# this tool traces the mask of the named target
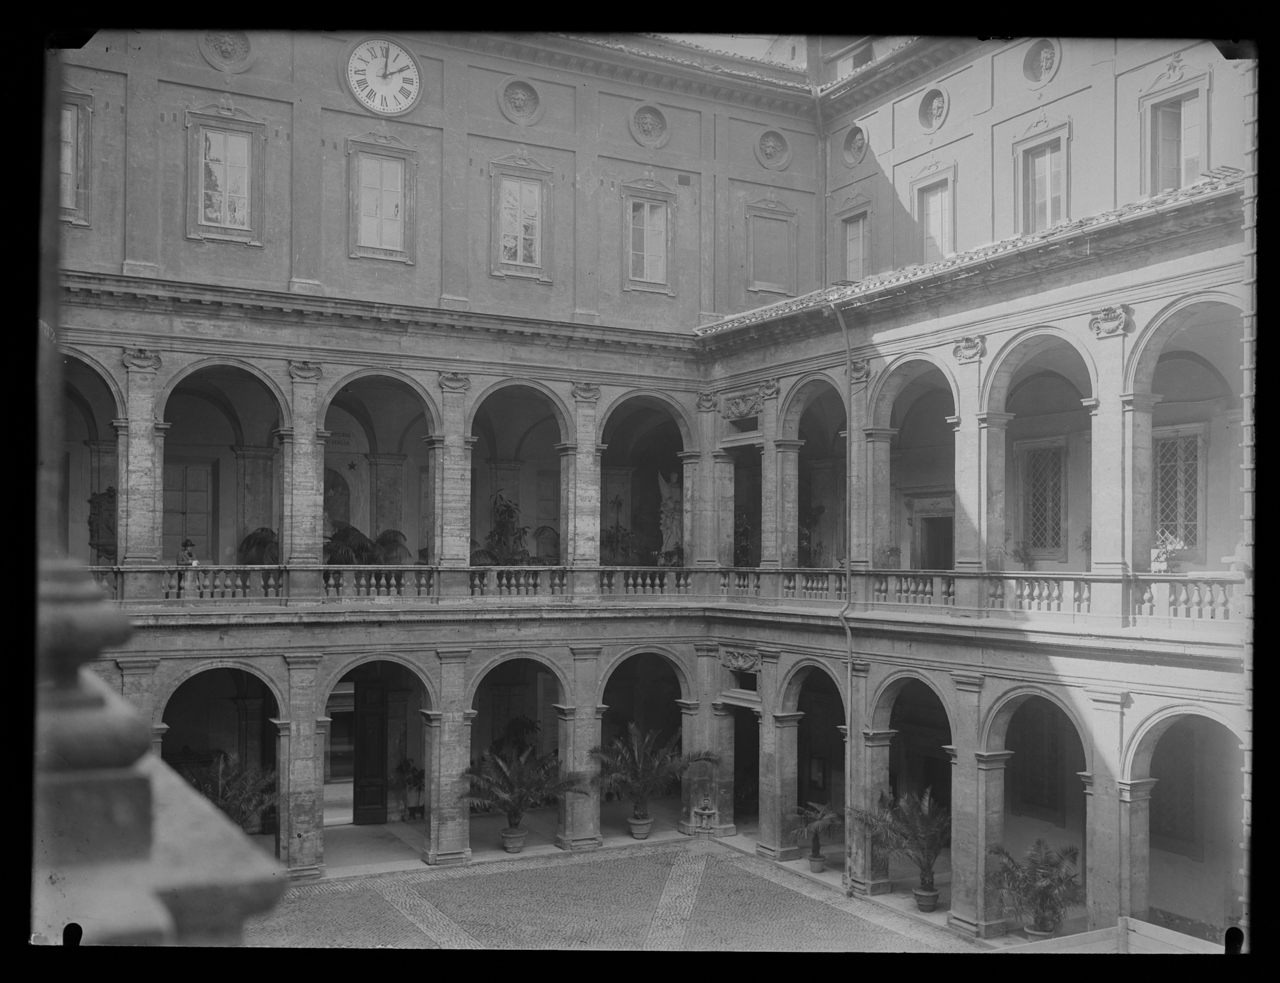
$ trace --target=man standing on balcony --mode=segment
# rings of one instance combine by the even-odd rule
[[[175,563],[180,569],[178,575],[178,592],[181,597],[184,589],[184,583],[186,576],[182,568],[197,567],[198,563],[194,551],[194,542],[188,538],[183,541],[176,557]]]

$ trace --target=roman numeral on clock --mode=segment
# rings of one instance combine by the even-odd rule
[[[382,108],[387,108],[388,105],[386,96],[380,96],[380,100]]]
[[[399,95],[403,98],[409,98],[412,94],[411,90],[403,85],[399,90]]]
[[[362,91],[366,89],[369,84],[367,80],[363,78],[356,79],[356,84]]]

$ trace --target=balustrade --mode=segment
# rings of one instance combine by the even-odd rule
[[[331,565],[323,568],[322,581],[326,598],[354,598],[405,597],[432,597],[434,590],[435,568],[416,566],[395,568],[348,565],[337,566]]]
[[[1133,593],[1133,615],[1137,624],[1158,624],[1163,621],[1183,624],[1196,621],[1229,622],[1233,620],[1236,585],[1243,582],[1243,574],[1206,574],[1164,575],[1150,574],[1136,576]]]

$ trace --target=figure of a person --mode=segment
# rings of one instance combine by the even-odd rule
[[[195,545],[193,541],[188,538],[183,541],[175,559],[175,563],[179,567],[178,578],[178,590],[181,597],[185,584],[186,576],[185,569],[199,566],[194,550]]]
[[[669,482],[659,472],[658,479],[662,495],[662,502],[660,514],[660,523],[663,536],[661,551],[664,554],[672,553],[682,545],[682,494],[677,473],[671,472]]]

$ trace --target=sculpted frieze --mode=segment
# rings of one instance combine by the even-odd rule
[[[306,381],[318,381],[322,376],[322,370],[320,364],[307,361],[290,361],[288,367],[290,377],[295,380]]]
[[[722,650],[721,661],[724,666],[732,671],[747,672],[759,672],[759,654],[744,651]]]
[[[439,375],[439,384],[442,390],[453,392],[464,392],[470,389],[471,384],[469,377],[463,374],[455,372],[441,372]]]
[[[973,361],[985,356],[985,336],[964,337],[953,347],[953,355],[958,361],[963,363]]]
[[[575,400],[584,401],[594,401],[600,399],[601,391],[599,386],[589,383],[575,383],[572,390]]]
[[[162,363],[160,355],[154,351],[142,348],[125,349],[123,355],[123,363],[126,368],[146,370],[154,370],[160,368]]]
[[[1096,311],[1091,311],[1089,325],[1097,338],[1110,337],[1123,335],[1127,327],[1128,315],[1125,305],[1119,304],[1104,307]]]

